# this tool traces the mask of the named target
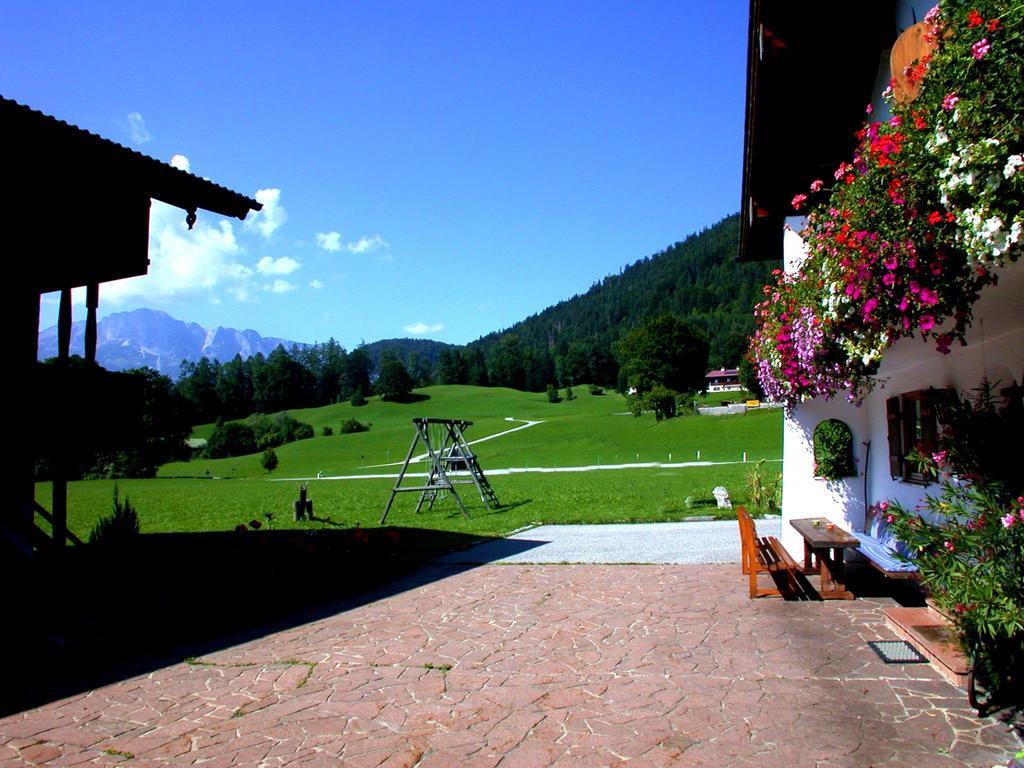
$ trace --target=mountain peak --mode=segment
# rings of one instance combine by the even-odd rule
[[[162,310],[141,308],[129,311],[113,313],[99,321],[97,329],[97,361],[110,371],[147,366],[176,379],[182,360],[196,361],[202,357],[227,361],[239,354],[245,359],[260,353],[268,355],[279,345],[304,347],[303,343],[272,337],[263,337],[253,329],[238,330],[220,325],[210,331],[195,323],[178,320]],[[55,326],[40,331],[38,342],[38,359],[44,359],[57,355],[57,333]],[[84,348],[84,320],[72,325],[71,354],[81,354]]]

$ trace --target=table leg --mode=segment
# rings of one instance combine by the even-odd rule
[[[841,547],[832,549],[831,556],[828,549],[817,553],[820,567],[820,582],[819,593],[823,599],[853,599],[854,595],[845,589],[845,573],[844,552]]]

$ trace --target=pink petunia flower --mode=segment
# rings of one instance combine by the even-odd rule
[[[920,326],[921,330],[925,332],[930,331],[934,327],[935,323],[935,318],[931,315],[922,315],[920,322]]]
[[[971,49],[973,57],[977,60],[981,60],[989,53],[991,46],[987,38],[984,38],[973,44]]]

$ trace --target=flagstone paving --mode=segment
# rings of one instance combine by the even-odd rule
[[[669,766],[912,766],[918,768],[1004,764],[1021,743],[998,719],[978,719],[962,694],[926,665],[884,665],[865,644],[872,639],[894,639],[881,614],[886,599],[800,603],[748,599],[737,565],[491,565],[468,569],[437,565],[431,580],[379,601],[0,720],[0,765],[291,766]]]

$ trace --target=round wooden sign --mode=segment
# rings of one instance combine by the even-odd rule
[[[929,25],[924,22],[919,22],[905,30],[899,37],[891,49],[890,65],[893,82],[892,86],[896,102],[907,103],[917,98],[920,88],[920,80],[907,77],[906,70],[917,63],[935,48],[934,40],[929,39],[926,35]]]

